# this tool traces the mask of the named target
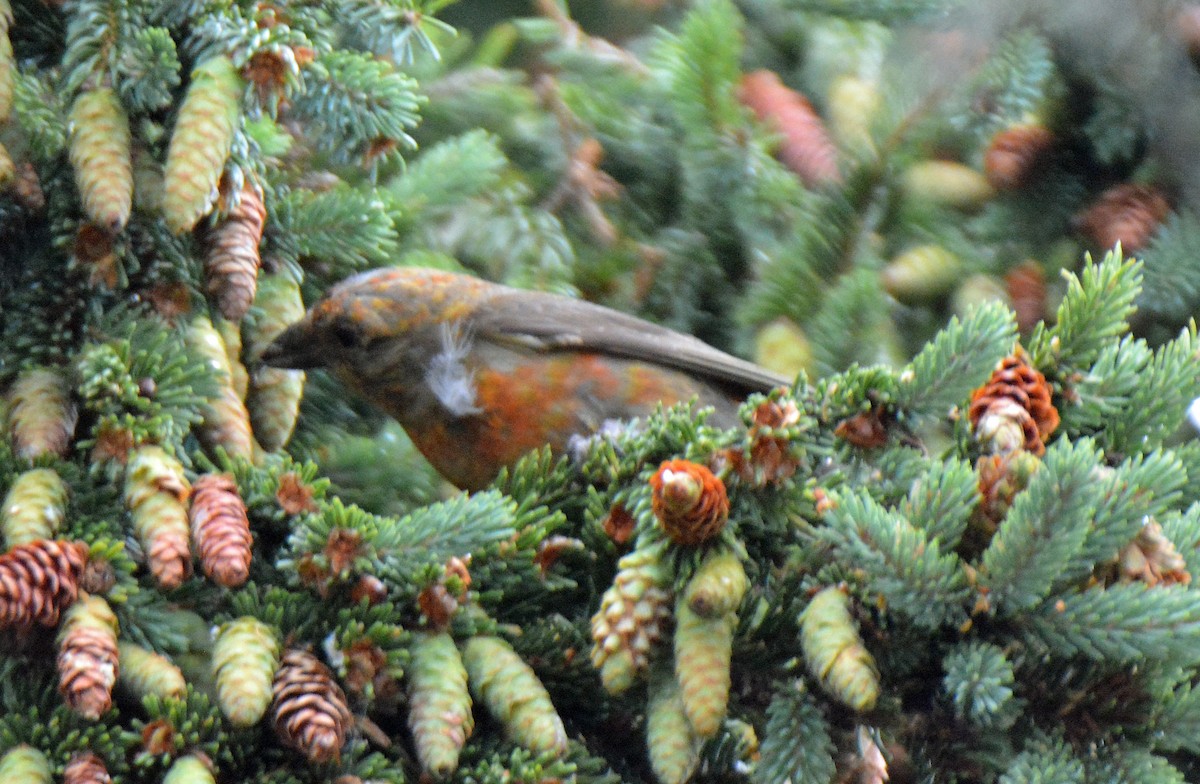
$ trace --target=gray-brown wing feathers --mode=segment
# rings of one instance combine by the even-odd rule
[[[471,328],[479,336],[499,342],[511,342],[542,350],[582,350],[646,361],[685,371],[712,381],[727,384],[742,392],[767,391],[777,386],[790,384],[791,380],[714,348],[692,336],[683,334],[624,313],[592,303],[523,291],[519,299],[514,298],[511,291],[505,291],[491,299]]]

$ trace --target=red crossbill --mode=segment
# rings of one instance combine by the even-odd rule
[[[480,489],[527,451],[547,444],[561,455],[573,436],[593,434],[607,422],[645,416],[661,402],[668,405],[694,398],[715,410],[709,421],[724,427],[735,423],[738,398],[788,383],[787,379],[718,350],[693,337],[587,301],[540,292],[520,290],[458,274],[418,268],[388,268],[362,273],[338,284],[271,344],[261,358],[272,366],[305,369],[325,367],[355,392],[394,418],[403,426],[418,448],[439,472],[462,489]]]

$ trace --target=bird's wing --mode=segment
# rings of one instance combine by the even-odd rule
[[[479,337],[499,342],[515,343],[539,350],[570,350],[589,351],[658,364],[687,372],[708,380],[728,385],[741,392],[766,391],[778,386],[791,384],[791,380],[714,348],[696,338],[609,308],[585,301],[527,291],[506,290],[489,299],[487,307],[480,309],[470,328]]]

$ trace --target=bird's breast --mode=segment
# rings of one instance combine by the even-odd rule
[[[461,488],[476,489],[487,485],[504,466],[512,466],[525,452],[547,445],[560,455],[573,435],[595,433],[606,421],[630,419],[647,415],[660,403],[669,405],[697,396],[701,403],[721,407],[721,416],[730,416],[734,405],[725,397],[683,373],[639,362],[591,354],[567,353],[504,357],[505,361],[472,364],[471,371],[474,390],[473,413],[458,415],[444,407],[410,415],[392,410],[420,450],[443,475]]]

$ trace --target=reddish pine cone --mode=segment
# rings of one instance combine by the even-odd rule
[[[742,76],[738,94],[739,101],[753,111],[757,117],[783,137],[778,150],[778,156],[784,164],[799,176],[806,186],[813,187],[826,182],[841,182],[837,159],[837,150],[822,120],[805,97],[784,85],[776,74],[767,70],[759,70]]]
[[[1020,124],[1001,130],[992,138],[984,156],[984,171],[989,183],[998,190],[1012,190],[1029,184],[1046,158],[1055,141],[1054,134],[1042,125]]]
[[[238,587],[247,581],[252,555],[251,548],[253,542],[245,505],[233,480],[223,474],[207,474],[197,478],[193,484],[190,514],[192,538],[205,575],[221,586],[228,588]]]
[[[344,693],[328,668],[310,652],[293,647],[284,653],[272,687],[274,722],[276,733],[284,744],[302,753],[310,762],[319,764],[339,760],[347,729],[352,726],[353,718],[349,710]]]
[[[76,753],[65,767],[63,771],[63,784],[109,784],[112,780],[102,759],[91,751]]]
[[[988,382],[973,393],[968,413],[969,419],[979,441],[990,445],[993,452],[1004,453],[1023,448],[1038,456],[1044,454],[1046,440],[1059,425],[1059,415],[1052,402],[1051,390],[1044,376],[1029,364],[1025,353],[1019,347],[1015,353],[1001,360]]]
[[[1097,201],[1074,218],[1074,227],[1097,247],[1107,250],[1119,242],[1126,253],[1145,247],[1154,233],[1170,212],[1170,205],[1161,191],[1151,186],[1124,183],[1112,187],[1103,192]]]
[[[257,188],[248,183],[242,186],[237,204],[229,213],[209,234],[205,266],[207,292],[215,298],[222,316],[237,323],[246,315],[255,297],[258,271],[260,263],[259,248],[266,216],[261,194]]]
[[[57,624],[62,611],[75,602],[78,594],[78,583],[88,559],[88,547],[82,542],[43,540],[13,548],[0,556],[0,628],[13,626],[26,627],[35,624],[51,627]]]
[[[679,459],[664,462],[651,478],[653,512],[667,534],[675,543],[683,545],[697,545],[711,539],[721,531],[728,519],[729,503],[724,483],[706,467],[686,460]]]

